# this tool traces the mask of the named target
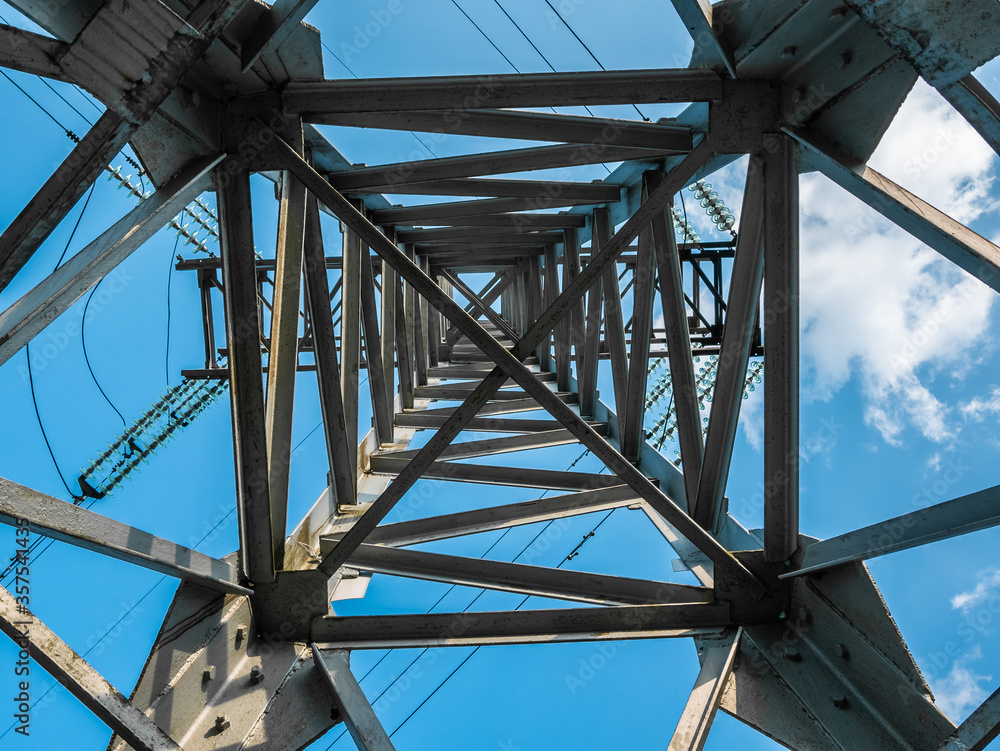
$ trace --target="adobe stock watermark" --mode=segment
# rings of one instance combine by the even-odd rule
[[[369,11],[370,19],[363,24],[355,25],[350,43],[342,41],[339,47],[340,54],[345,64],[349,63],[352,59],[363,52],[393,21],[396,17],[403,13],[405,7],[400,0],[390,0],[383,8]]]
[[[599,671],[603,669],[616,654],[618,648],[612,643],[602,643],[597,644],[595,649],[588,658],[579,658],[577,668],[574,673],[567,672],[564,677],[567,688],[572,696],[595,677]]]
[[[38,335],[31,341],[30,356],[32,373],[36,374],[44,370],[73,342],[80,336],[81,324],[74,320],[66,320],[61,328],[53,330],[46,329],[44,336]],[[84,325],[89,324],[109,306],[114,298],[123,291],[135,277],[119,267],[106,276],[87,309],[87,313],[83,321]],[[29,380],[27,363],[21,363],[17,369],[23,383],[27,384]]]

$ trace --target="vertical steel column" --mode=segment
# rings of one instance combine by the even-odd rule
[[[308,200],[306,234],[304,255],[306,302],[309,308],[313,334],[313,344],[320,403],[330,469],[329,480],[337,506],[356,505],[355,485],[356,461],[352,459],[352,447],[357,445],[356,435],[349,435],[343,401],[334,325],[329,299],[329,286],[318,206],[315,198],[310,196]]]
[[[586,327],[586,317],[584,299],[582,295],[574,304],[570,312],[564,319],[569,335],[569,346],[573,349],[572,358],[575,362],[578,381],[578,387],[583,364],[584,343]],[[563,291],[580,272],[580,256],[578,235],[576,229],[566,229],[563,233]],[[567,373],[564,381],[559,381],[559,391],[569,391],[569,373]]]
[[[427,371],[428,363],[428,305],[426,299],[414,292],[414,323],[413,327],[415,348],[415,362],[417,381],[417,385],[426,385],[428,377]],[[429,267],[427,256],[416,257],[417,264],[425,274]]]
[[[779,147],[766,155],[764,165],[764,289],[762,318],[765,352],[764,496],[764,542],[765,558],[770,561],[787,560],[798,547],[799,438],[799,357],[798,326],[799,321],[798,200],[798,145],[790,138],[779,134],[771,136]]]
[[[240,546],[239,559],[241,573],[253,584],[274,582],[275,574],[272,542],[265,414],[258,309],[258,293],[252,225],[250,175],[246,169],[215,173],[220,219],[220,239],[225,297],[225,311],[232,411]]]
[[[554,328],[553,343],[555,369],[557,376],[557,389],[564,391],[568,390],[570,374],[570,327],[572,320],[572,313],[567,313]],[[560,293],[559,270],[555,245],[547,245],[545,250],[546,286],[546,309],[555,301]],[[567,388],[561,388],[564,384]]]
[[[361,272],[362,246],[359,237],[346,227],[342,230],[343,235],[341,309],[341,381],[348,436],[352,438],[351,456],[353,457],[352,466],[357,464],[361,319]],[[356,491],[356,477],[354,481]]]
[[[282,176],[271,328],[271,345],[269,354],[266,399],[266,419],[272,543],[276,570],[281,570],[283,565],[287,518],[288,489],[291,451],[294,392],[298,355],[299,307],[303,269],[303,257],[306,205],[306,189],[289,171]]]
[[[410,339],[406,311],[406,299],[404,295],[404,289],[407,285],[397,276],[396,290],[395,321],[395,338],[397,367],[402,408],[412,409],[414,404],[412,360],[410,354]]]
[[[655,255],[651,225],[647,225],[639,234],[636,266],[634,271],[633,308],[628,374],[627,394],[623,410],[626,414],[625,428],[620,430],[622,455],[630,461],[637,462],[644,438],[643,429],[651,332],[652,328],[655,280]],[[644,174],[643,201],[654,186],[647,186]]]
[[[672,207],[669,202],[666,209],[655,217],[652,223],[653,239],[658,271],[674,407],[676,416],[678,441],[683,467],[688,510],[693,514],[696,503],[704,453],[704,444],[702,438],[701,414],[693,365],[687,309],[684,297],[682,269],[672,218]],[[654,189],[663,178],[662,172],[647,173],[649,189]]]
[[[382,269],[381,312],[382,310],[381,332],[382,359],[385,377],[385,397],[390,416],[394,413],[395,378],[394,374],[395,352],[395,330],[397,278],[395,271],[383,259]],[[390,420],[390,431],[394,430],[393,420]],[[394,441],[394,434],[390,433],[390,441]]]
[[[612,264],[604,274],[603,281],[603,294],[605,314],[604,331],[604,340],[609,351],[614,393],[615,411],[618,417],[619,435],[623,435],[630,430],[625,409],[628,377],[628,365],[626,351],[621,295],[616,264]],[[593,211],[593,228],[592,257],[607,244],[613,233],[608,210],[601,208]]]
[[[375,286],[371,255],[364,246],[361,265],[361,296],[362,318],[369,390],[373,409],[373,422],[378,443],[392,443],[392,410],[388,403],[384,363],[382,359],[382,348],[379,333],[379,324],[375,299]]]
[[[586,321],[582,366],[579,370],[578,380],[580,415],[590,417],[594,416],[597,399],[597,380],[598,372],[603,288],[603,276],[588,290]]]

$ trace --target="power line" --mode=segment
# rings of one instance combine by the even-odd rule
[[[493,0],[497,6],[517,29],[529,44],[554,73],[556,69],[548,59],[535,44],[526,33],[523,28],[519,25],[498,0]],[[584,109],[592,116],[594,116],[593,111],[588,106],[584,105]],[[612,173],[606,164],[602,164],[610,176]]]
[[[72,498],[75,505],[83,498],[73,493],[65,479],[54,454],[41,418],[38,406],[34,384],[31,364],[30,349],[30,342],[25,347],[29,385],[30,392],[37,422],[52,462],[61,481],[70,497]]]
[[[549,0],[545,0],[546,3],[563,24],[583,47],[603,72],[607,70],[590,48],[570,25]],[[650,118],[646,117],[634,103],[633,107],[643,120],[648,122]]]
[[[337,61],[351,75],[356,79],[360,80],[360,78],[326,43],[321,40],[322,45]],[[438,155],[412,131],[408,131],[413,138],[429,153],[436,158]]]
[[[504,59],[515,71],[519,73],[521,72],[517,67],[499,48],[490,37],[469,15],[458,3],[457,0],[451,0],[452,4],[459,10],[490,44]]]
[[[92,367],[87,350],[85,334],[85,328],[87,317],[88,308],[96,292],[103,280],[102,278],[93,289],[90,294],[84,307],[83,316],[81,322],[81,343],[85,361],[89,372],[100,393],[108,404],[118,415],[122,422],[123,427],[127,429],[127,423],[123,415],[106,393],[97,378]]]

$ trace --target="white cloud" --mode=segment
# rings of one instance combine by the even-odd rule
[[[983,603],[996,597],[996,591],[1000,584],[1000,569],[991,569],[979,574],[977,584],[972,590],[960,593],[953,597],[951,601],[952,607],[966,613]]]
[[[960,409],[963,416],[976,422],[982,422],[987,415],[995,415],[1000,413],[1000,386],[992,386],[989,398],[985,398],[977,396],[967,403],[960,406]]]
[[[864,419],[890,443],[899,443],[905,430],[914,428],[934,442],[950,440],[958,427],[950,417],[951,409],[932,390],[935,375],[962,373],[980,353],[995,293],[819,175],[805,175],[801,182],[802,221],[801,300],[803,397],[826,401],[855,376],[864,397]],[[987,203],[992,185],[993,152],[931,88],[920,82],[904,105],[872,160],[872,166],[961,221],[970,222],[994,208]]]
[[[989,693],[980,683],[984,681],[991,681],[991,676],[977,674],[969,668],[968,663],[975,659],[981,658],[981,650],[977,647],[972,653],[956,660],[949,672],[940,679],[933,682],[931,687],[938,707],[949,717],[956,721],[963,719],[985,700]]]

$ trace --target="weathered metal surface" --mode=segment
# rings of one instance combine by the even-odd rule
[[[250,594],[250,590],[239,584],[236,570],[232,565],[67,502],[43,494],[0,477],[0,522],[13,526],[28,524],[33,532],[175,577],[196,582],[216,592]]]
[[[201,160],[190,165],[171,183],[147,199],[0,314],[0,363],[6,362],[27,343],[67,309],[161,228],[182,208],[209,187],[208,171],[220,162],[222,157]]]
[[[151,718],[156,725],[169,731],[186,751],[220,751],[224,749],[253,749],[257,751],[285,751],[304,748],[336,723],[319,675],[312,668],[312,655],[306,644],[289,642],[282,631],[259,633],[247,597],[235,596],[224,597],[196,585],[185,584],[179,587],[131,697],[132,704]],[[107,751],[124,751],[131,747],[127,739],[113,737]],[[223,715],[229,722],[222,728],[216,719]]]
[[[993,0],[961,0],[945,3],[923,0],[845,0],[887,43],[900,52],[931,85],[940,86],[955,83],[989,60],[1000,54],[1000,42],[994,30],[1000,16],[1000,9]]]
[[[37,664],[45,670],[103,722],[127,739],[136,751],[179,751],[181,747],[124,697],[106,680],[63,641],[33,616],[29,609],[18,604],[14,596],[4,588],[0,588],[0,630],[14,641],[22,650],[26,650]],[[24,690],[25,701],[17,706],[31,706]],[[22,714],[27,714],[31,709],[25,709]]]

